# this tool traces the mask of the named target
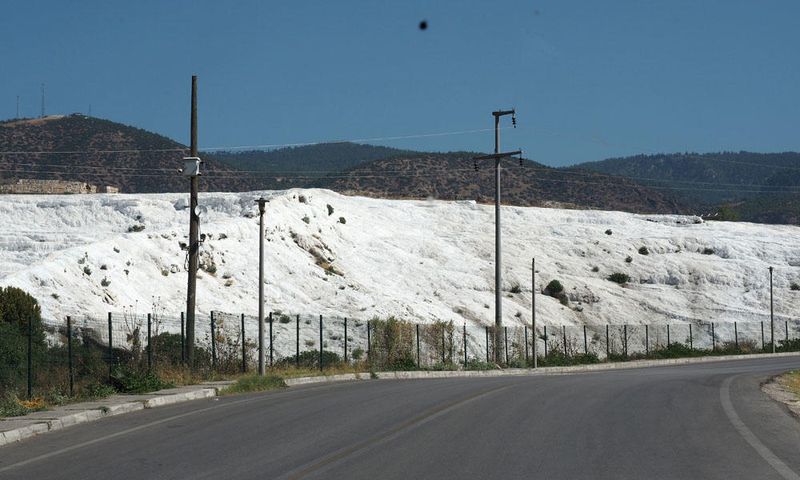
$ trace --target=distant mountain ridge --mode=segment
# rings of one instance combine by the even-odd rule
[[[725,204],[725,210],[736,219],[767,223],[784,223],[797,224],[800,219],[800,152],[758,153],[741,151],[698,154],[688,153],[642,155],[591,162],[575,165],[571,169],[597,172],[610,175],[627,177],[643,185],[671,191],[685,202],[694,205],[699,209],[711,210]]]
[[[0,164],[0,179],[7,181],[20,178],[74,180],[117,187],[123,192],[149,193],[187,190],[188,181],[178,173],[183,157],[189,153],[187,147],[166,137],[141,129],[97,118],[76,114],[65,116],[53,116],[35,119],[23,119],[0,122]],[[200,188],[216,190],[240,190],[250,188],[247,179],[237,175],[233,169],[209,157],[203,167],[204,175]]]
[[[504,204],[616,210],[645,213],[722,213],[721,218],[771,223],[800,224],[800,152],[765,154],[745,152],[723,152],[707,154],[682,153],[615,158],[557,169],[525,160],[521,166],[514,160],[503,161],[502,200]],[[321,187],[352,194],[394,198],[430,198],[494,202],[493,166],[487,161],[474,170],[472,152],[429,153],[343,142],[333,142],[264,151],[232,152],[200,152],[204,162],[201,191],[242,191]],[[106,120],[78,115],[0,121],[0,183],[22,178],[74,180],[118,187],[125,193],[186,192],[188,181],[177,172],[188,149],[178,142],[152,132]]]
[[[494,202],[494,165],[489,162],[480,162],[476,171],[473,158],[481,154],[472,152],[428,153],[418,152],[412,156],[402,156],[368,162],[314,184],[340,192],[388,198],[433,198],[455,200],[476,200],[482,202]],[[587,208],[646,213],[669,213],[685,211],[686,207],[669,194],[644,187],[624,178],[598,174],[576,176],[570,172],[526,160],[510,159],[502,163],[501,180],[501,201],[505,204],[528,206],[559,206],[569,208]]]
[[[363,163],[375,160],[413,154],[417,152],[386,147],[346,142],[331,142],[282,148],[273,150],[256,150],[236,152],[226,151],[217,151],[210,154],[215,159],[235,169],[249,172],[271,174],[276,176],[301,175],[310,180],[352,168]]]
[[[233,152],[200,152],[204,162],[200,184],[203,191],[236,191],[301,187],[322,187],[353,194],[406,198],[468,199],[489,202],[494,199],[494,181],[491,165],[485,164],[476,172],[471,158],[478,154],[469,152],[435,153],[417,152],[386,147],[339,142],[318,144],[267,151]],[[25,178],[78,180],[95,184],[116,186],[128,193],[186,191],[188,182],[177,171],[187,150],[185,146],[166,137],[122,124],[77,114],[68,116],[0,122],[0,151],[11,152],[0,156],[0,179]],[[503,172],[503,201],[508,204],[525,205],[558,205],[571,207],[666,213],[681,210],[680,204],[666,194],[640,186],[628,180],[596,174],[582,179],[556,169],[525,161],[522,167],[510,160]]]

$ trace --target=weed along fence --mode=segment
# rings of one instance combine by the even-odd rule
[[[168,383],[256,371],[259,345],[257,316],[213,312],[209,317],[199,317],[195,329],[195,364],[185,366],[186,325],[182,315],[109,313],[102,317],[73,317],[29,323],[18,332],[0,331],[0,352],[6,360],[0,367],[0,396],[95,396],[111,388],[117,391],[144,391]],[[366,370],[463,369],[498,368],[493,364],[495,328],[449,322],[417,323],[392,318],[370,320],[275,312],[266,317],[263,344],[266,367],[276,369],[294,368],[320,370],[351,367]],[[683,323],[642,325],[538,325],[535,334],[529,326],[507,326],[501,333],[507,367],[531,367],[535,351],[539,367],[648,358],[667,358],[704,355],[771,352],[773,337],[776,351],[800,351],[800,322],[783,320],[774,324],[747,322]]]

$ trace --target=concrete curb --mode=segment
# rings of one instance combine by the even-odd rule
[[[163,390],[143,395],[114,395],[100,401],[68,405],[50,410],[31,413],[23,417],[14,417],[0,420],[0,446],[20,441],[45,432],[58,430],[75,425],[98,420],[103,418],[161,406],[169,405],[193,400],[213,397],[218,394],[218,390],[225,387],[227,383],[223,382],[218,384],[204,385],[198,387],[187,387]]]
[[[36,412],[22,417],[14,417],[0,420],[0,447],[44,433],[112,416],[194,400],[214,397],[234,382],[207,382],[201,385],[168,389],[142,395],[115,395],[99,401],[68,405],[47,411]],[[800,352],[786,352],[788,353],[735,355],[606,363],[563,367],[542,367],[535,369],[515,369],[476,371],[398,371],[376,372],[377,379],[411,379],[557,375],[574,373],[706,363],[722,361],[785,357],[800,357]],[[284,381],[288,387],[317,384],[375,379],[370,372],[289,378]]]
[[[657,367],[662,366],[696,364],[724,361],[766,358],[795,357],[800,357],[800,352],[786,352],[784,353],[727,355],[653,360],[637,360],[625,362],[616,362],[558,367],[540,367],[536,369],[528,368],[502,369],[477,371],[399,371],[377,372],[377,377],[385,379],[453,378],[470,377],[530,376],[553,375],[614,370]]]
[[[295,386],[322,383],[326,383],[346,381],[367,380],[371,379],[370,373],[365,373],[341,374],[327,376],[303,377],[289,378],[285,380],[286,385],[290,387]]]

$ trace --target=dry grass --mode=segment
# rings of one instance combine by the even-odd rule
[[[255,368],[250,368],[247,373],[235,373],[203,372],[193,371],[183,366],[157,366],[154,371],[162,381],[179,386],[195,385],[204,382],[226,380],[238,381],[244,378],[251,377],[254,373]],[[290,378],[320,376],[328,376],[341,374],[369,372],[369,367],[364,361],[353,364],[342,364],[326,368],[321,371],[315,368],[298,368],[293,366],[285,367],[267,367],[266,375],[284,378]]]
[[[327,367],[322,371],[313,368],[279,367],[268,369],[269,374],[279,375],[284,378],[291,378],[313,376],[327,376],[352,373],[362,373],[370,371],[368,367],[365,363],[356,363],[358,364],[339,365],[332,367]]]
[[[800,398],[800,370],[796,370],[787,373],[781,377],[780,383],[787,389],[792,392]]]

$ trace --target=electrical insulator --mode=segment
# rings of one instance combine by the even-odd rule
[[[512,114],[512,125],[515,129],[516,127],[516,119],[515,114]]]

